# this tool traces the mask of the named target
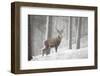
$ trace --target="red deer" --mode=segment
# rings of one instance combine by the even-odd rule
[[[44,41],[44,45],[45,47],[42,51],[42,55],[43,57],[45,53],[46,55],[50,54],[50,50],[51,48],[55,48],[56,53],[58,48],[58,47],[60,44],[63,36],[62,35],[64,28],[64,26],[62,30],[61,28],[60,30],[56,28],[56,30],[58,34],[58,36],[54,38],[48,38],[48,39]]]

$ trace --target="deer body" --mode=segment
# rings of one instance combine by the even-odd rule
[[[46,54],[47,56],[50,52],[50,48],[55,48],[55,49],[57,53],[57,49],[61,42],[61,38],[62,39],[59,35],[58,37],[49,39],[45,41],[44,42],[45,48],[41,51],[43,51],[42,55]]]
[[[45,46],[48,47],[52,47],[59,46],[59,45],[61,41],[61,37],[57,36],[59,37],[49,39],[44,42]]]
[[[48,39],[44,41],[44,45],[45,47],[42,51],[42,53],[43,57],[45,53],[47,55],[50,54],[50,50],[51,48],[55,48],[56,53],[59,45],[60,45],[62,38],[63,29],[61,30],[59,30],[56,28],[58,35],[57,37]]]

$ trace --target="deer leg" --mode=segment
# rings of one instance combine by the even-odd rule
[[[48,48],[45,52],[46,56],[48,53]]]
[[[46,51],[46,55],[50,54],[50,48],[48,46],[48,49]]]
[[[58,47],[57,46],[55,48],[57,54],[57,52]]]
[[[44,56],[45,50],[44,48],[42,51],[42,56]]]
[[[49,46],[48,53],[49,55],[50,53],[50,48]]]
[[[48,54],[48,48],[45,53],[47,56]]]
[[[45,54],[48,55],[48,47],[46,47],[46,49]]]
[[[42,55],[43,57],[45,53],[46,55],[47,48],[45,47],[42,51]]]

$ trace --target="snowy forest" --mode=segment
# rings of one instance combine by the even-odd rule
[[[74,59],[81,59],[88,58],[88,17],[69,16],[52,16],[46,15],[48,16],[44,15],[28,15],[28,60],[38,61],[45,60],[57,60]],[[50,46],[50,38],[52,43]],[[47,44],[49,48],[48,49],[46,48]],[[56,50],[56,45],[57,47],[57,53]],[[61,30],[63,32],[58,32]],[[50,47],[52,46],[54,45],[54,47]],[[59,42],[59,46],[58,44]],[[49,53],[48,51],[49,49]],[[44,49],[46,50],[43,50]]]

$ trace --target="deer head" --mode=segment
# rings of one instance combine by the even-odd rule
[[[56,30],[58,34],[58,37],[62,38],[64,36],[62,35],[64,30],[64,26],[63,26],[58,29],[56,25]]]

